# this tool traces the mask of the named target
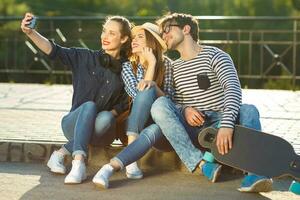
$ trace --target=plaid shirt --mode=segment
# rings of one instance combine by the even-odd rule
[[[133,71],[132,64],[129,62],[125,62],[122,66],[122,70],[121,74],[123,81],[125,85],[125,90],[130,97],[134,100],[137,94],[137,85],[144,77],[144,70],[141,64],[138,64],[137,68],[137,72],[136,75]],[[164,90],[166,96],[170,98],[172,98],[174,94],[173,84],[172,71],[171,61],[169,58],[165,57],[164,58],[165,72],[164,76],[163,87],[163,92]]]

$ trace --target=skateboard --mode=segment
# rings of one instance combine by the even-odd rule
[[[217,133],[217,129],[211,127],[204,129],[199,133],[198,140],[200,145],[211,150],[212,157],[205,155],[203,159],[210,161],[214,158],[221,163],[244,171],[253,173],[271,178],[285,176],[290,176],[299,182],[300,180],[300,156],[296,154],[291,144],[279,137],[252,129],[237,125],[236,125],[234,130],[233,139],[233,145],[227,154],[223,155],[219,154],[215,141]],[[298,184],[295,188],[299,189]]]

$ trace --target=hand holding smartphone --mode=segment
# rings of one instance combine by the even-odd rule
[[[30,21],[30,22],[31,23],[26,26],[31,29],[35,29],[36,23],[36,19],[37,19],[34,15]]]

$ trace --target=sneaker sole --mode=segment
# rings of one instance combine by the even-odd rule
[[[52,172],[54,174],[61,175],[65,175],[66,173],[65,172],[55,171],[51,169],[50,168],[50,172]]]
[[[139,175],[136,175],[130,174],[126,172],[126,174],[127,178],[132,179],[142,179],[143,178],[143,174]]]
[[[238,190],[241,192],[257,193],[260,192],[270,192],[272,189],[272,183],[274,183],[270,180],[268,179],[266,180],[262,180],[258,181],[251,187],[239,188]]]
[[[215,183],[220,174],[222,166],[221,165],[216,169],[216,173],[215,171],[214,176],[212,180],[210,180],[214,183]]]
[[[80,184],[86,181],[87,177],[88,176],[84,177],[81,181],[82,182],[74,182],[76,181],[72,182],[64,182],[65,185],[75,185]]]
[[[50,172],[54,173],[55,174],[63,175],[66,174],[66,171],[56,170],[52,168],[50,163],[48,161],[47,166],[50,170]]]

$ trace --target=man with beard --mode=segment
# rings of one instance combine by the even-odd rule
[[[227,53],[215,47],[203,45],[198,42],[199,29],[197,20],[192,15],[174,13],[163,17],[158,22],[160,26],[161,34],[167,45],[168,49],[179,51],[181,57],[172,63],[172,72],[174,95],[172,99],[165,97],[161,97],[156,100],[152,106],[151,113],[153,119],[159,126],[166,137],[175,150],[178,155],[189,171],[193,172],[198,168],[210,181],[215,182],[220,174],[221,164],[205,161],[205,155],[196,147],[199,145],[197,140],[199,132],[203,129],[210,126],[219,128],[216,142],[218,150],[221,154],[226,154],[232,147],[232,137],[235,124],[240,124],[244,126],[258,130],[261,130],[258,110],[252,105],[241,104],[242,100],[241,88],[235,67],[231,58]],[[266,177],[248,173],[245,177],[239,190],[243,192],[263,192],[270,191],[272,187],[272,180]]]

